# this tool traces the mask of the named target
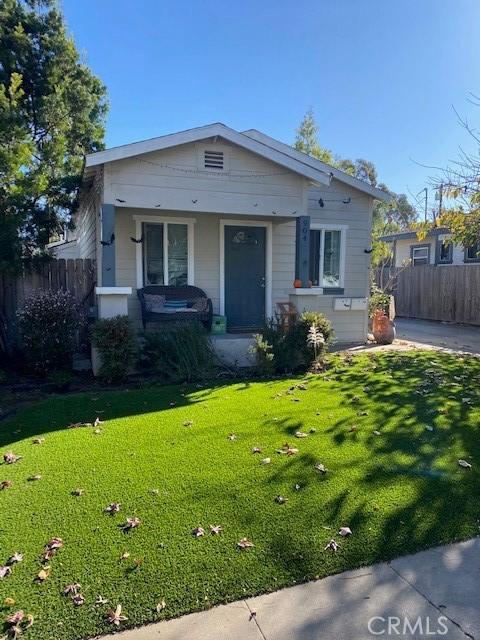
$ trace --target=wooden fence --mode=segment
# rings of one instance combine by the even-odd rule
[[[16,311],[21,309],[26,298],[40,290],[63,290],[71,293],[86,313],[94,303],[94,291],[96,280],[96,271],[94,261],[89,259],[60,259],[51,261],[32,271],[26,271],[18,276],[0,275],[0,312],[3,326],[1,338],[6,348],[11,347],[15,340],[16,334]]]
[[[451,322],[480,325],[480,264],[479,265],[425,266],[408,267],[404,269],[394,269],[376,270],[375,277],[377,283],[383,288],[387,286],[394,295],[395,299],[396,315],[404,317]]]

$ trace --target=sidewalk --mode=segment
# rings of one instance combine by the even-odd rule
[[[104,637],[117,640],[312,640],[371,640],[376,637],[409,639],[445,638],[449,640],[464,640],[468,638],[480,638],[480,538],[469,541],[436,548],[392,561],[356,570],[253,598],[214,608],[210,610]]]

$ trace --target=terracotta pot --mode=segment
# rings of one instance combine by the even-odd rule
[[[374,315],[373,320],[373,335],[377,344],[391,344],[395,338],[395,328],[394,324],[385,314],[383,310],[377,310]]]
[[[302,288],[302,281],[299,279],[295,279],[293,284],[294,286],[294,288]]]

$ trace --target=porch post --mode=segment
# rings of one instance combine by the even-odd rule
[[[302,284],[302,287],[308,287],[309,277],[309,265],[310,243],[310,216],[300,216],[296,218],[296,248],[295,271],[295,278],[300,280]]]
[[[115,205],[103,203],[101,209],[101,237],[102,265],[102,287],[111,287],[115,285]]]

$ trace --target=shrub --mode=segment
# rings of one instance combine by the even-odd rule
[[[323,314],[316,312],[303,312],[286,330],[274,319],[269,319],[253,347],[257,361],[257,365],[261,371],[265,372],[265,358],[267,353],[273,355],[270,361],[273,371],[277,373],[298,373],[306,371],[314,365],[318,366],[323,360],[328,347],[332,340],[333,334],[331,323]],[[323,334],[323,343],[319,338],[313,345],[310,337],[312,325],[316,328],[316,334]]]
[[[92,340],[100,356],[101,362],[99,373],[99,377],[106,382],[111,383],[123,380],[134,363],[134,358],[136,351],[136,341],[134,331],[131,323],[127,316],[117,316],[112,318],[97,320],[92,330]]]
[[[207,378],[213,373],[215,362],[215,356],[207,332],[201,324],[196,322],[176,322],[165,326],[158,332],[145,334],[140,352],[139,367],[146,371],[157,375],[169,382],[190,382]]]
[[[17,314],[21,350],[28,368],[39,374],[45,374],[56,369],[71,367],[71,361],[75,346],[76,331],[84,321],[81,311],[72,295],[67,292],[46,290],[37,293],[27,299],[23,308]]]
[[[260,374],[264,376],[269,376],[275,374],[275,368],[273,348],[271,344],[267,342],[261,334],[257,334],[253,335],[255,343],[250,347],[250,351],[256,356],[256,363]]]
[[[372,318],[377,310],[383,310],[388,316],[388,311],[390,302],[390,298],[389,294],[385,292],[375,284],[372,284],[370,293],[369,306],[369,317]]]

